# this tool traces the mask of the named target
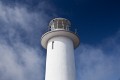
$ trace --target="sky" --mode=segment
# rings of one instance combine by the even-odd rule
[[[72,24],[71,29],[71,31],[75,31],[75,29],[77,29],[77,33],[80,37],[80,41],[81,41],[80,45],[75,51],[75,59],[77,76],[77,80],[120,80],[120,22],[120,9],[120,1],[116,0],[61,0],[0,0],[0,80],[44,80],[45,78],[45,68],[46,54],[46,50],[41,47],[40,43],[40,39],[43,33],[44,34],[48,29],[48,25],[51,19],[58,17],[61,17],[66,18],[70,20]]]

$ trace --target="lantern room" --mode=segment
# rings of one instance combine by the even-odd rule
[[[71,25],[70,21],[64,18],[56,18],[52,20],[51,21],[49,24],[50,29],[51,31],[60,30],[64,30],[69,31]]]

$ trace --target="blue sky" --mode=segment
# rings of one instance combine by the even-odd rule
[[[93,0],[73,0],[75,1],[69,0],[34,0],[0,0],[0,80],[44,80],[46,52],[47,51],[41,47],[40,42],[40,38],[43,33],[47,31],[48,24],[50,20],[56,17],[63,17],[68,19],[72,22],[71,30],[77,29],[77,33],[78,33],[81,39],[81,43],[80,45],[75,51],[76,68],[77,74],[77,80],[119,80],[120,78],[120,22],[119,24],[120,18],[120,12],[119,7],[120,9],[119,1],[115,0],[97,0],[99,1]]]

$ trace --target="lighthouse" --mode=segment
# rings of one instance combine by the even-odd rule
[[[52,20],[51,20],[49,24],[49,28],[50,30],[44,34],[42,35],[41,40],[41,44],[43,47],[43,48],[47,49],[46,64],[45,76],[45,80],[76,80],[76,73],[75,64],[74,53],[74,49],[78,47],[80,42],[80,40],[76,33],[71,31],[70,30],[71,25],[70,21],[64,18],[56,18]]]

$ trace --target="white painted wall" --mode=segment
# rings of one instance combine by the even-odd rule
[[[46,67],[46,71],[45,80],[76,80],[75,77],[76,79],[75,73],[76,75],[75,66],[74,53],[74,49],[72,40],[66,37],[58,36],[59,37],[55,37],[51,39],[48,41],[47,50],[47,54]],[[53,50],[52,47],[52,41],[54,41]]]

